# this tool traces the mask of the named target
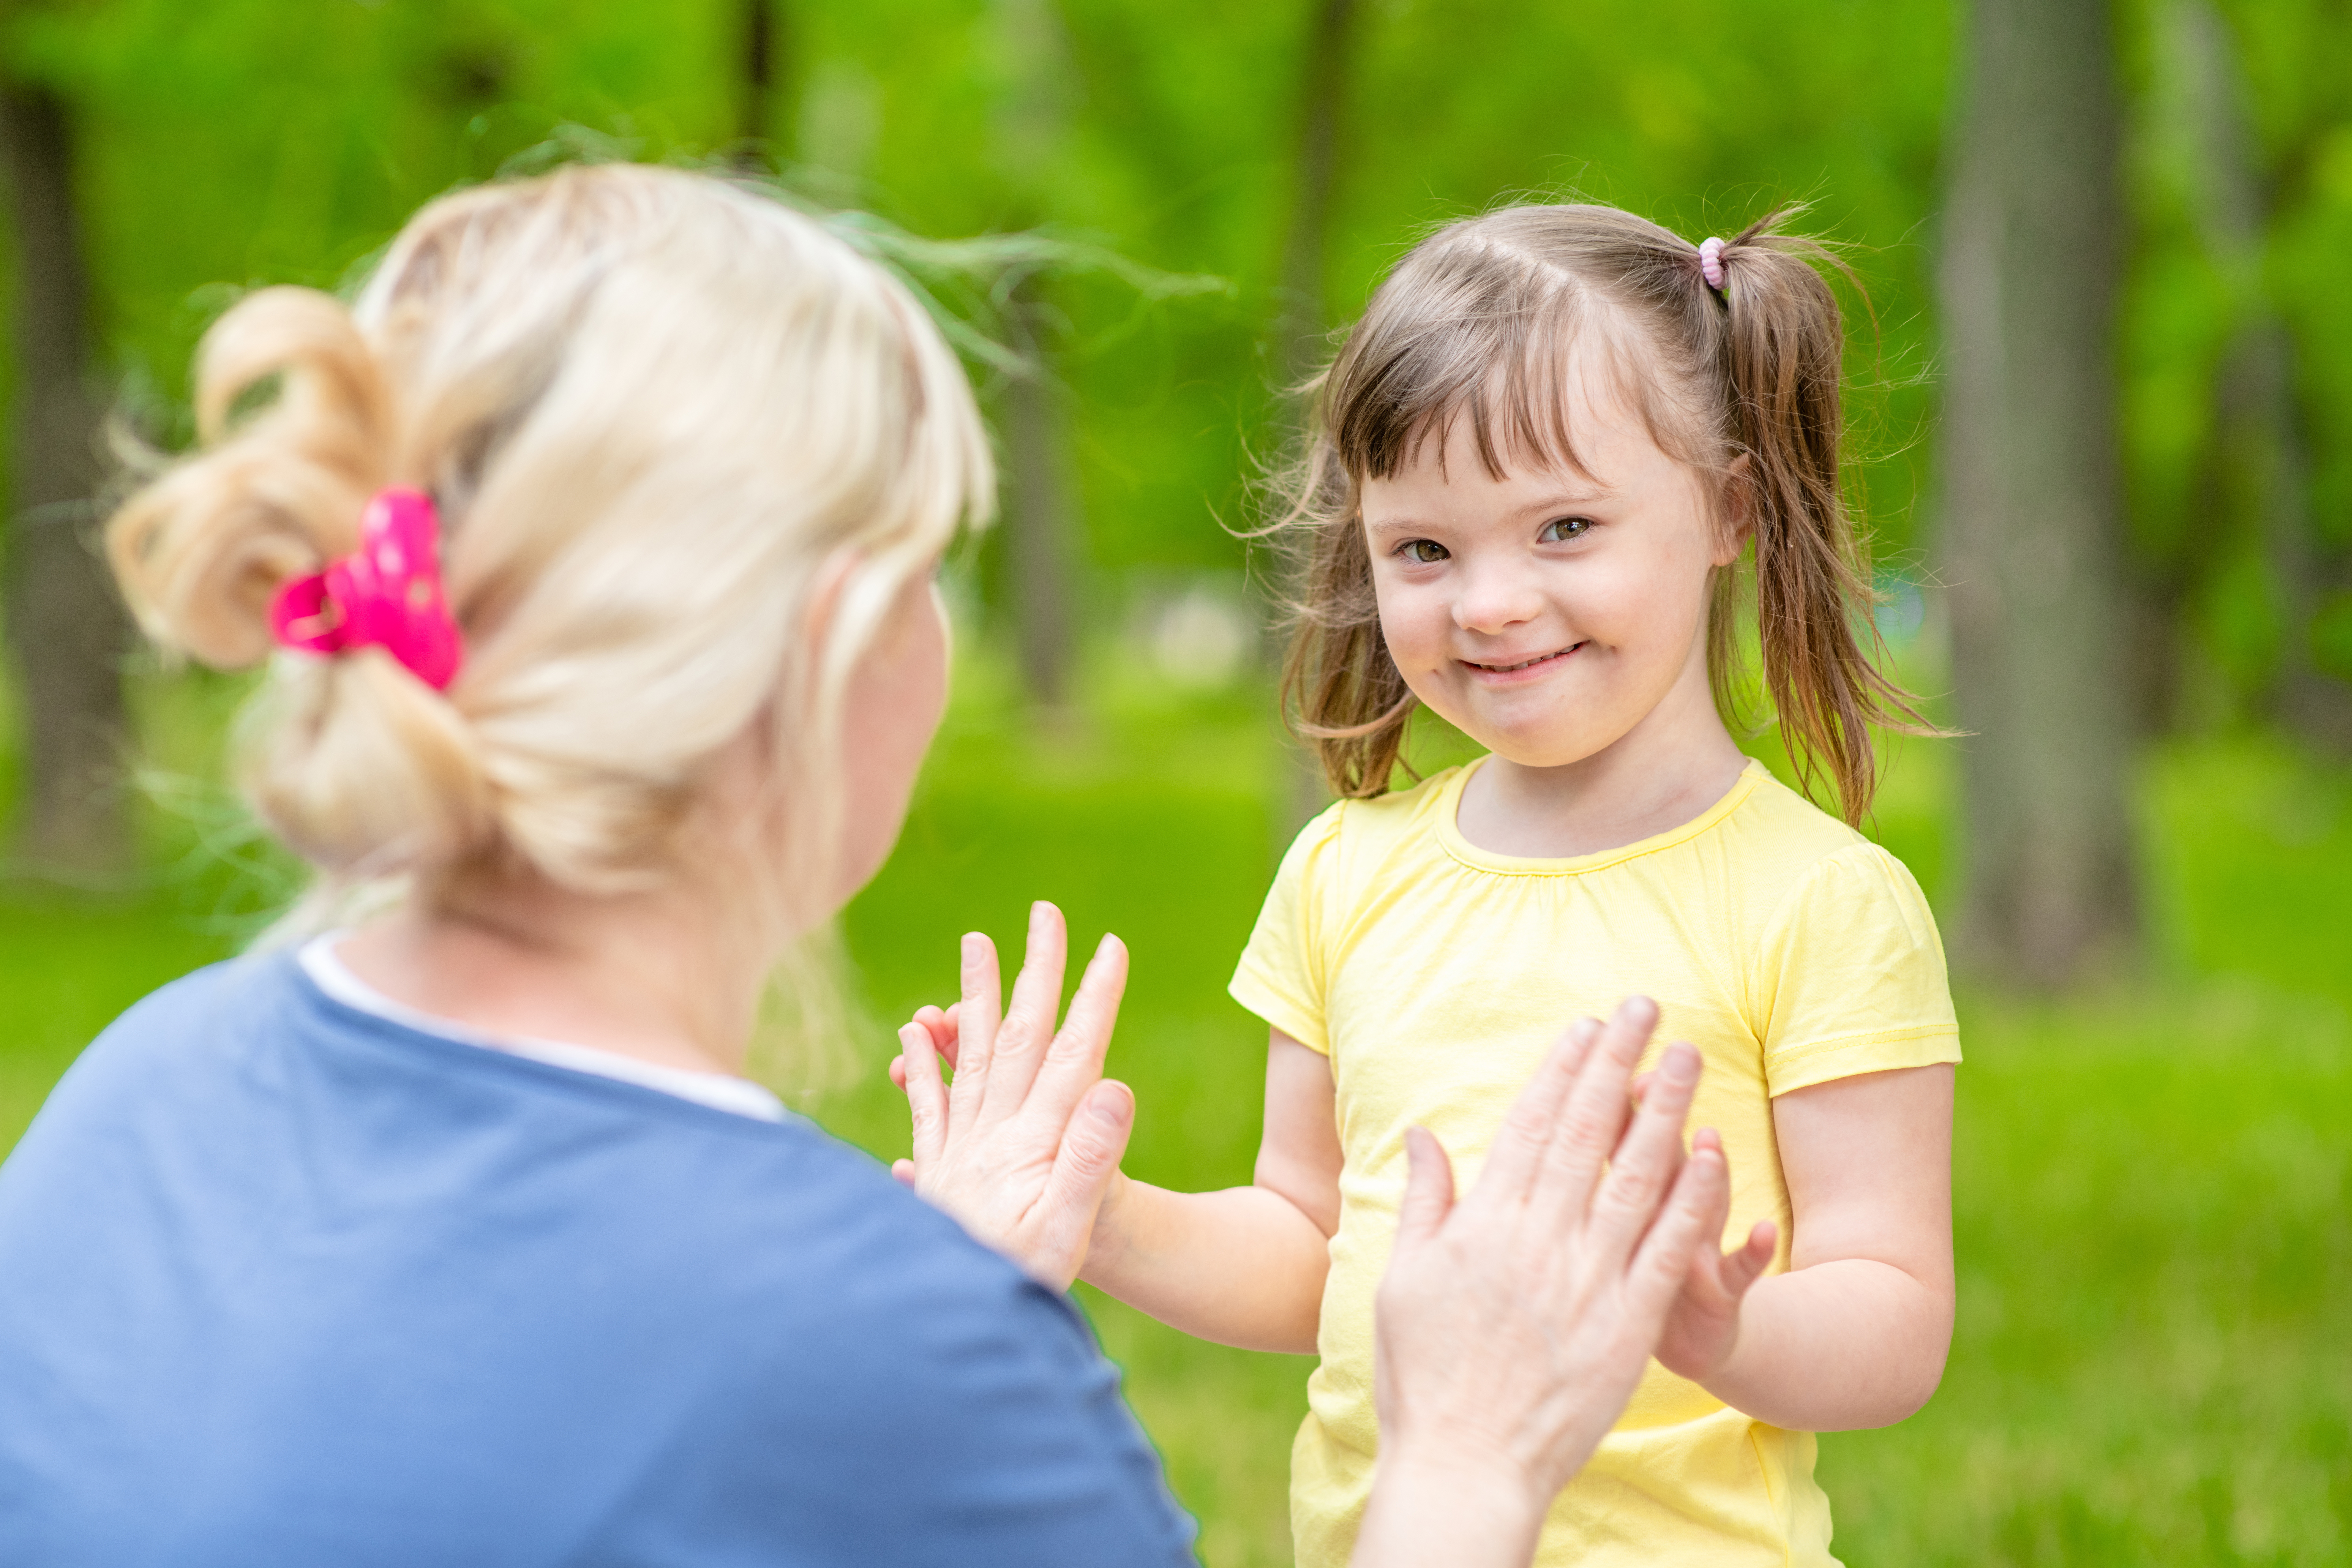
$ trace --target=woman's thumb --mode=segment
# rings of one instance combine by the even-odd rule
[[[1405,1137],[1409,1168],[1405,1194],[1400,1209],[1397,1239],[1399,1247],[1424,1242],[1434,1236],[1454,1205],[1454,1182],[1449,1158],[1436,1138],[1423,1127],[1408,1127]]]

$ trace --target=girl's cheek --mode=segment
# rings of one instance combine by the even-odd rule
[[[1393,661],[1410,677],[1432,663],[1442,647],[1448,611],[1433,594],[1419,595],[1392,589],[1376,592],[1381,632]]]

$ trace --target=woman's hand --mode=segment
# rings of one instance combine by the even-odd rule
[[[1675,1044],[1634,1101],[1629,1081],[1658,1016],[1651,1002],[1627,1001],[1606,1026],[1586,1019],[1552,1053],[1508,1116],[1473,1193],[1456,1203],[1450,1163],[1433,1137],[1417,1127],[1407,1133],[1411,1169],[1393,1258],[1377,1296],[1376,1388],[1382,1448],[1354,1567],[1443,1561],[1461,1568],[1526,1564],[1551,1499],[1581,1468],[1632,1394],[1700,1249],[1713,1250],[1728,1214],[1729,1176],[1718,1141],[1703,1131],[1686,1161],[1681,1136],[1701,1068],[1696,1051]]]
[[[1124,1152],[1133,1121],[1134,1101],[1126,1087],[1100,1077],[1127,973],[1127,952],[1116,937],[1106,936],[1056,1031],[1067,940],[1063,916],[1050,902],[1034,905],[1024,963],[1000,1022],[1000,967],[992,942],[976,932],[962,939],[961,998],[950,1016],[919,1017],[899,1030],[903,1055],[891,1075],[908,1093],[914,1158],[899,1162],[894,1172],[971,1233],[1057,1290],[1068,1289],[1086,1254],[1095,1216]],[[952,1085],[942,1081],[942,1057],[956,1068]]]

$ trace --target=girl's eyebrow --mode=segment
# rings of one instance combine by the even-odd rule
[[[1616,488],[1594,481],[1590,489],[1580,490],[1559,490],[1538,498],[1516,510],[1519,515],[1540,512],[1551,512],[1607,503],[1619,498],[1620,492]]]
[[[1547,516],[1607,503],[1619,498],[1616,489],[1599,485],[1588,491],[1560,491],[1549,494],[1511,509],[1507,515],[1515,519],[1543,515]],[[1364,519],[1368,533],[1384,535],[1427,531],[1436,526],[1412,515],[1393,515],[1375,520],[1368,516]]]

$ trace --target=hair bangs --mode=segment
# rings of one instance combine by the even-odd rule
[[[1680,378],[1662,378],[1644,363],[1636,336],[1606,301],[1530,258],[1519,277],[1486,277],[1474,300],[1457,300],[1451,290],[1433,290],[1411,300],[1420,320],[1385,321],[1385,353],[1365,356],[1331,433],[1340,458],[1352,480],[1389,479],[1433,447],[1443,474],[1456,428],[1466,426],[1478,464],[1495,480],[1525,468],[1560,470],[1597,482],[1579,434],[1601,410],[1613,411],[1638,421],[1651,439],[1675,459],[1712,468],[1722,462],[1721,439],[1710,440],[1706,415],[1673,395]]]

